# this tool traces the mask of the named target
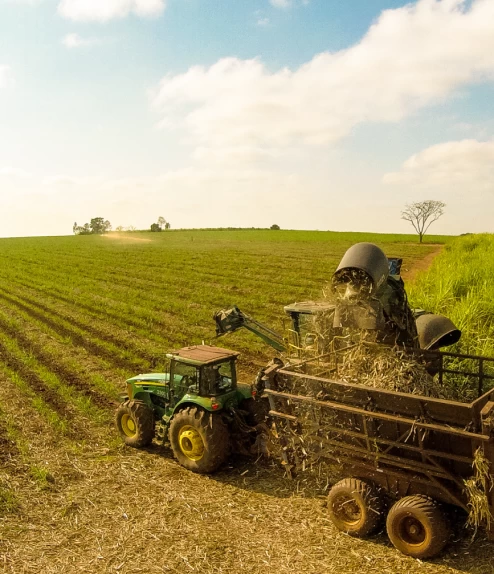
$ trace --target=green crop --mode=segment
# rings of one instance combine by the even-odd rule
[[[398,235],[301,231],[237,230],[183,230],[157,234],[144,232],[98,236],[19,238],[0,240],[0,263],[4,277],[0,288],[0,374],[5,395],[16,393],[24,396],[26,408],[42,419],[51,431],[69,441],[87,441],[96,428],[108,428],[115,402],[124,388],[124,381],[135,374],[162,370],[166,363],[166,353],[175,348],[204,341],[242,351],[240,381],[251,382],[252,372],[272,357],[272,350],[247,332],[239,332],[228,338],[216,339],[212,315],[217,310],[234,304],[279,331],[283,331],[283,306],[292,302],[319,298],[346,249],[356,242],[369,241],[379,244],[389,257],[404,257],[404,271],[438,249],[436,243],[450,243],[452,238],[429,236],[425,244],[419,246],[414,235]]]
[[[429,270],[419,275],[409,292],[409,298],[413,307],[420,307],[433,312],[447,315],[462,331],[462,337],[452,350],[464,353],[494,356],[494,234],[476,234],[457,238],[446,246],[445,250],[434,262]]]

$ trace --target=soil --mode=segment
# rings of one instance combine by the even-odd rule
[[[431,252],[422,258],[414,262],[413,266],[409,269],[403,269],[401,274],[403,279],[406,283],[413,282],[417,275],[423,271],[427,270],[430,266],[435,257],[439,255],[444,248],[444,244],[434,244],[435,249]],[[428,245],[429,248],[432,245]]]

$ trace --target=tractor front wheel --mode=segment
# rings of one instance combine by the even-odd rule
[[[155,422],[153,410],[143,402],[138,400],[127,400],[118,407],[116,414],[116,426],[125,444],[137,448],[143,447],[150,444],[155,434]]]
[[[176,458],[180,464],[189,470],[199,473],[212,473],[226,460],[229,450],[229,433],[226,425],[219,414],[213,414],[196,407],[190,407],[178,412],[172,419],[169,431],[169,437],[172,449]]]

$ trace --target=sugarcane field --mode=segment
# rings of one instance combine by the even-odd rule
[[[487,409],[494,379],[486,323],[490,302],[487,281],[468,282],[472,265],[488,277],[492,270],[492,236],[482,234],[460,238],[434,237],[433,243],[415,244],[408,237],[310,232],[243,231],[178,231],[157,236],[145,232],[82,238],[3,239],[2,257],[4,280],[0,295],[0,404],[2,452],[0,536],[4,572],[181,572],[198,570],[216,572],[349,572],[358,567],[368,572],[489,572],[491,568],[492,456]],[[422,539],[420,513],[407,534],[386,530],[392,508],[407,498],[424,506],[432,541]],[[438,331],[416,343],[420,317],[447,317],[439,344]],[[386,285],[398,289],[398,294],[370,287],[377,273],[364,271],[377,258]],[[170,281],[156,283],[149,267],[166,269]],[[478,357],[484,357],[482,388],[479,395]],[[438,352],[446,370],[461,372],[439,374]],[[232,303],[238,304],[235,322],[228,313]],[[300,334],[292,327],[293,316],[300,324]],[[395,341],[412,337],[408,346]],[[479,297],[471,308],[472,293]]]
[[[494,0],[249,0],[0,0],[0,574],[494,574]]]

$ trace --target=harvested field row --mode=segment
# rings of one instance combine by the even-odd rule
[[[66,363],[63,354],[66,349],[54,343],[52,338],[43,337],[43,333],[33,330],[21,332],[14,321],[7,321],[0,311],[0,331],[4,333],[17,343],[24,352],[34,356],[39,363],[59,377],[63,384],[74,387],[77,391],[91,399],[97,405],[106,410],[113,403],[103,391],[99,389],[97,385],[91,385],[91,380],[88,375],[87,371],[72,368]],[[107,385],[105,390],[110,391]]]
[[[0,293],[0,299],[6,301],[11,305],[21,310],[25,315],[34,320],[45,325],[49,330],[70,342],[70,344],[84,349],[92,355],[104,358],[110,361],[117,366],[129,369],[136,369],[142,362],[139,358],[132,355],[126,350],[122,350],[119,345],[105,340],[101,338],[96,340],[90,337],[85,337],[84,327],[79,327],[76,322],[70,321],[55,313],[49,313],[46,308],[44,312],[37,309],[38,306],[34,303],[24,303],[13,297]],[[95,331],[91,327],[87,327],[89,332],[90,330]]]
[[[192,475],[155,450],[148,452],[127,452],[123,458],[111,450],[105,454],[95,448],[93,452],[79,455],[78,461],[82,472],[69,488],[44,493],[45,504],[30,515],[32,526],[5,543],[7,572],[15,572],[15,568],[22,560],[25,572],[42,571],[51,574],[63,572],[95,572],[152,573],[198,571],[202,572],[259,574],[267,571],[279,573],[342,573],[360,570],[367,573],[412,574],[442,574],[458,572],[457,568],[476,574],[492,574],[490,558],[483,552],[482,544],[470,545],[468,540],[460,541],[455,549],[438,561],[425,563],[401,556],[392,549],[382,535],[366,541],[354,539],[337,532],[325,516],[323,500],[298,494],[296,483],[287,482],[269,468],[254,468],[237,463],[212,478]],[[49,514],[43,510],[48,506],[58,510]]]
[[[13,461],[19,456],[19,450],[11,435],[12,434],[9,430],[4,411],[0,403],[0,465],[3,471],[9,471],[13,465]]]

